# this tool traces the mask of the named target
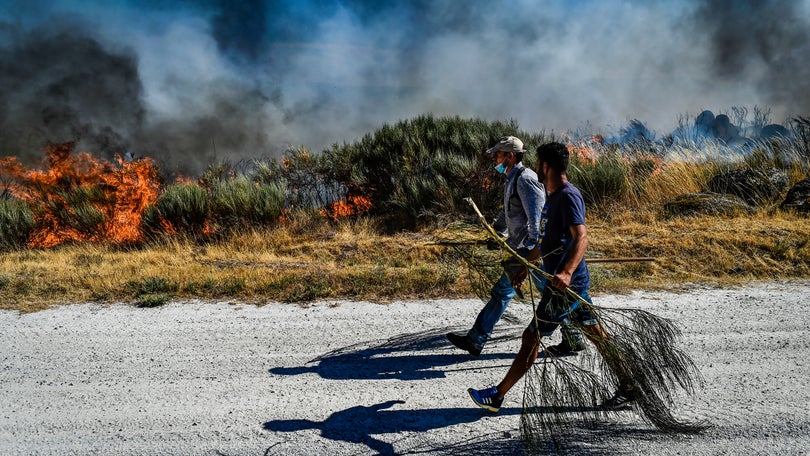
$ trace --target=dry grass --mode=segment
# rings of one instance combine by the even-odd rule
[[[279,228],[235,233],[216,242],[200,244],[188,239],[164,240],[143,248],[127,250],[96,244],[66,245],[49,250],[27,250],[3,254],[0,266],[0,308],[34,312],[58,304],[92,301],[101,302],[126,301],[145,306],[158,305],[172,298],[238,299],[259,304],[272,301],[303,302],[319,299],[346,297],[381,300],[431,296],[457,296],[463,293],[458,282],[458,266],[442,261],[443,249],[426,244],[430,235],[410,233],[384,237],[375,234],[368,220],[334,226],[326,224],[319,230],[308,230],[294,224]]]
[[[406,233],[381,237],[371,219],[327,225],[302,217],[278,228],[240,232],[203,245],[188,239],[164,240],[136,250],[94,244],[68,245],[48,250],[28,250],[6,253],[0,259],[0,307],[28,312],[73,302],[130,302],[144,306],[159,305],[173,298],[231,299],[262,304],[270,302],[307,302],[320,299],[346,298],[384,301],[394,299],[459,297],[472,295],[465,271],[442,246],[430,245],[431,233]],[[664,220],[652,213],[624,213],[589,221],[590,246],[588,256],[653,256],[659,260],[654,263],[596,264],[591,266],[595,292],[612,292],[665,287],[686,282],[738,285],[747,281],[810,277],[810,219],[781,211],[762,212],[752,216],[675,218]]]
[[[597,291],[621,291],[630,289],[657,288],[687,282],[697,282],[717,284],[741,284],[750,280],[764,280],[802,278],[810,277],[810,218],[781,211],[762,212],[752,215],[741,215],[734,217],[687,217],[662,220],[650,214],[630,214],[614,215],[610,220],[592,221],[589,229],[591,244],[589,256],[650,256],[658,258],[656,263],[638,263],[619,265],[593,265],[594,286]]]

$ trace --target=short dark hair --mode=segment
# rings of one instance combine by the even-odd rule
[[[564,144],[557,142],[551,142],[537,147],[537,158],[538,162],[543,162],[549,164],[550,167],[556,171],[562,173],[566,172],[569,162],[569,152],[567,148]]]

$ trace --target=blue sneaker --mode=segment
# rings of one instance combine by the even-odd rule
[[[474,402],[480,407],[495,413],[497,413],[502,405],[503,399],[498,397],[498,391],[496,386],[480,390],[476,390],[472,388],[468,388],[468,392]]]

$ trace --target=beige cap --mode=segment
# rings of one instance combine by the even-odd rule
[[[522,141],[518,138],[513,136],[505,136],[500,138],[498,143],[494,146],[486,151],[487,154],[493,154],[499,151],[514,152],[520,152],[524,151],[524,145]]]

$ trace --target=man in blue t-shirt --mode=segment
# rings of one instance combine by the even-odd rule
[[[565,182],[548,195],[541,217],[541,255],[543,259],[543,270],[551,275],[564,274],[567,280],[559,280],[559,284],[567,281],[569,286],[576,290],[587,291],[590,285],[590,276],[584,260],[584,251],[588,244],[587,233],[585,226],[585,210],[584,201],[578,189],[566,179]]]
[[[567,321],[575,324],[582,329],[582,333],[595,344],[600,344],[609,337],[602,329],[590,308],[563,292],[569,288],[589,303],[593,302],[588,294],[590,279],[584,256],[588,243],[588,237],[585,222],[585,206],[581,193],[567,178],[569,154],[565,145],[553,142],[537,148],[537,175],[543,180],[547,193],[546,202],[542,210],[540,234],[542,241],[540,247],[543,263],[543,270],[552,276],[536,309],[536,315],[523,333],[521,347],[505,377],[497,386],[480,390],[470,388],[468,392],[477,405],[493,412],[498,412],[505,395],[528,370],[538,356],[541,338],[550,336],[557,327]],[[620,383],[618,391],[601,405],[607,409],[619,408],[637,397],[635,385],[626,369],[620,366],[616,373]]]

